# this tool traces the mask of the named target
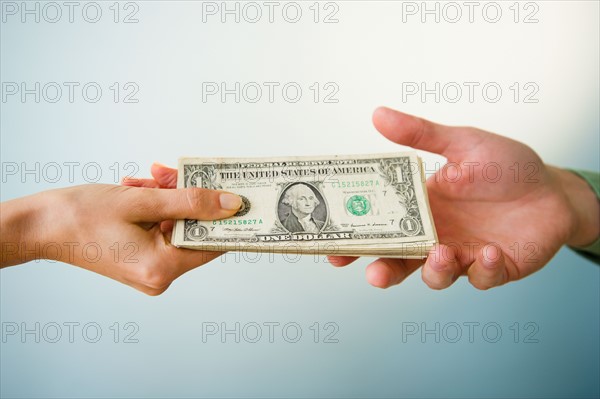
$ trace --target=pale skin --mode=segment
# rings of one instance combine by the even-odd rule
[[[210,220],[230,217],[241,207],[241,198],[234,194],[196,188],[176,190],[159,190],[111,185],[86,185],[49,191],[5,202],[0,205],[0,267],[10,266],[42,258],[64,262],[101,274],[125,284],[149,295],[158,295],[165,291],[176,278],[189,271],[218,257],[222,253],[197,251],[176,248],[170,242],[172,220],[184,218]]]
[[[467,275],[473,287],[486,289],[525,277],[542,268],[564,244],[582,248],[595,241],[600,234],[600,206],[594,193],[584,180],[570,172],[544,164],[535,152],[522,143],[474,128],[444,126],[386,108],[378,108],[373,115],[374,125],[383,135],[395,143],[443,155],[454,168],[443,169],[427,180],[427,188],[440,243],[431,252],[425,261],[380,258],[371,263],[365,272],[368,282],[377,287],[386,288],[400,283],[420,267],[424,282],[433,289],[448,288],[460,275]],[[154,179],[125,179],[122,186],[106,185],[88,185],[44,192],[0,204],[0,268],[42,258],[65,262],[102,274],[151,295],[161,294],[182,274],[218,257],[221,253],[178,249],[169,242],[174,219],[213,220],[232,216],[241,206],[241,200],[237,195],[198,188],[176,189],[177,171],[155,163],[150,170]],[[483,177],[483,169],[492,162],[498,164],[503,176],[495,182],[495,175]],[[346,266],[357,258],[330,256],[329,261],[336,266]],[[82,248],[90,242],[101,249],[102,255],[83,253]],[[515,182],[514,164],[521,172]],[[462,171],[459,178],[454,174],[458,168]]]
[[[434,290],[448,288],[463,274],[475,288],[484,290],[526,277],[545,266],[562,246],[584,247],[595,241],[600,234],[600,205],[593,191],[584,180],[571,172],[544,164],[540,157],[529,147],[520,142],[475,128],[445,126],[383,107],[373,113],[373,123],[379,132],[395,143],[438,154],[447,158],[448,164],[425,182],[440,243],[434,247],[426,260],[408,260],[381,258],[369,264],[366,270],[367,281],[374,286],[384,288],[399,284],[420,267],[423,281]],[[177,171],[162,165],[154,164],[151,171],[153,179],[139,179],[124,181],[126,185],[156,188],[172,188],[176,186]],[[330,256],[329,260],[335,266],[347,266],[357,258]]]

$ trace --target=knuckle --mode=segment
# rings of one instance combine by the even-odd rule
[[[433,281],[438,279],[433,279],[433,280],[429,278],[425,275],[424,276],[423,274],[422,279],[429,287],[430,288],[436,290],[441,290],[445,288],[447,287],[439,281]]]
[[[169,286],[172,281],[172,279],[166,271],[158,267],[153,266],[152,264],[141,269],[139,273],[138,278],[139,283],[151,290],[165,290]]]
[[[385,289],[389,288],[389,285],[383,282],[377,281],[373,281],[375,282],[369,282],[373,287],[381,289]]]
[[[127,204],[128,209],[132,209],[136,210],[139,214],[146,215],[153,215],[161,209],[156,201],[149,200],[146,192],[136,190],[132,190],[131,198],[127,199],[128,203]]]
[[[199,188],[190,188],[186,190],[186,197],[187,203],[191,212],[196,212],[200,209],[212,205],[210,199],[211,199],[210,192],[207,190]]]
[[[160,295],[166,291],[168,287],[157,289],[147,287],[143,289],[142,288],[142,292],[147,295],[150,296],[156,296]]]
[[[187,195],[187,199],[191,204],[195,205],[200,203],[201,204],[208,202],[209,197],[209,193],[207,190],[199,188],[188,188],[190,189],[186,190]]]
[[[495,286],[488,281],[487,281],[476,278],[469,277],[469,281],[471,285],[477,289],[482,291],[486,291]]]
[[[446,271],[435,272],[429,268],[424,267],[421,274],[422,280],[432,289],[437,290],[441,290],[449,287],[453,282],[453,275]]]

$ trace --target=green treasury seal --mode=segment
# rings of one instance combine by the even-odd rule
[[[371,207],[368,199],[361,195],[354,195],[347,200],[346,207],[350,213],[356,216],[362,216],[368,213]]]

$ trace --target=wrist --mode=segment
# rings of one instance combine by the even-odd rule
[[[562,187],[564,194],[568,201],[571,211],[570,233],[566,243],[569,246],[582,248],[594,243],[600,237],[600,203],[596,194],[590,185],[581,177],[575,173],[563,169],[553,168],[555,170]]]
[[[0,267],[10,266],[42,258],[45,254],[43,248],[51,239],[51,229],[44,223],[48,213],[48,199],[49,193],[41,193],[8,201],[0,204],[0,242],[1,246]]]

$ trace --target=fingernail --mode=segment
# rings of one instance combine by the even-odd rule
[[[237,195],[229,193],[221,193],[219,198],[220,202],[221,208],[227,210],[237,210],[241,207],[242,203],[242,198]]]

